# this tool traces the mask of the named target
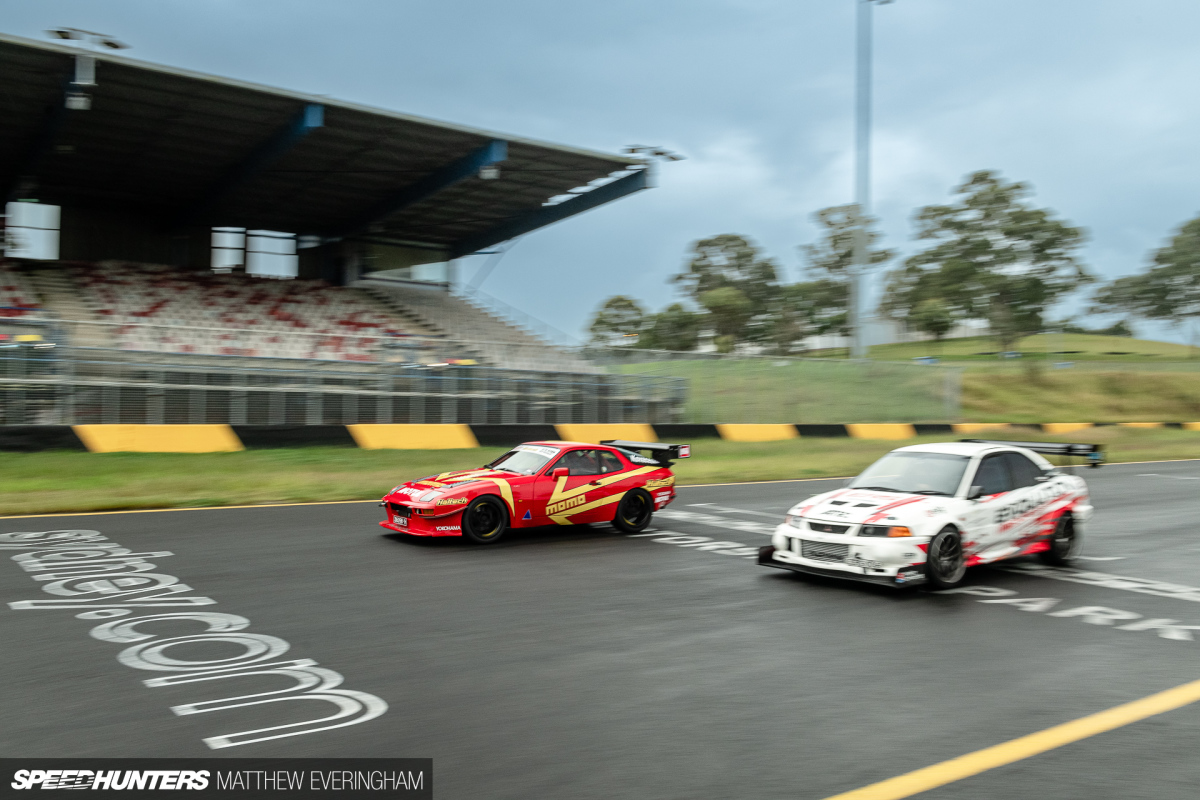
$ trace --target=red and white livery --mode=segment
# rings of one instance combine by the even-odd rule
[[[904,446],[887,454],[840,490],[813,496],[793,507],[773,534],[771,545],[760,549],[758,564],[807,573],[893,585],[929,584],[940,589],[960,584],[968,567],[1034,554],[1051,564],[1064,565],[1080,552],[1084,528],[1093,511],[1085,480],[1048,462],[1040,453],[1087,456],[1097,466],[1101,457],[1099,445],[975,441]]]

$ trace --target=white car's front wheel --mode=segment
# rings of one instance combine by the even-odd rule
[[[927,582],[935,589],[947,589],[955,587],[963,580],[966,570],[966,561],[960,535],[954,528],[947,526],[934,536],[928,545],[926,571]]]

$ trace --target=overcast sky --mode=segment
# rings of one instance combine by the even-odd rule
[[[788,279],[799,278],[798,245],[814,239],[813,210],[852,200],[854,0],[657,0],[653,2],[556,0],[335,0],[0,0],[0,30],[40,39],[48,26],[70,26],[110,33],[129,43],[133,57],[505,132],[613,152],[630,143],[664,146],[688,158],[662,167],[657,187],[524,237],[486,281],[483,290],[564,330],[579,335],[599,303],[611,294],[631,294],[655,310],[676,298],[666,278],[680,269],[690,242],[724,232],[748,235],[780,262]],[[1037,201],[1090,232],[1085,261],[1099,277],[1134,273],[1182,222],[1200,212],[1197,147],[1200,4],[1178,0],[990,0],[899,0],[876,9],[874,204],[889,246],[912,253],[911,218],[915,207],[948,200],[951,187],[970,171],[987,168],[1034,185]],[[1176,336],[1158,326],[1141,325],[1138,333]],[[465,262],[468,277],[480,257]]]

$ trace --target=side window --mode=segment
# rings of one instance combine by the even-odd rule
[[[602,474],[607,474],[621,471],[625,468],[616,455],[608,451],[598,451],[601,470]]]
[[[556,464],[551,468],[551,474],[555,468],[568,468],[570,476],[594,475],[601,474],[600,450],[573,450],[562,456]]]
[[[1019,453],[1007,453],[1002,456],[1007,462],[1016,488],[1027,487],[1036,485],[1038,477],[1042,475],[1041,468],[1025,456]]]
[[[973,484],[981,486],[983,495],[986,496],[1011,491],[1013,487],[1011,478],[1003,454],[984,457],[978,469]]]

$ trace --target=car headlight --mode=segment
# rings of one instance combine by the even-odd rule
[[[803,528],[803,519],[798,515],[793,515],[789,514],[785,516],[785,523],[792,527],[799,528]]]
[[[869,537],[886,537],[890,538],[909,537],[913,535],[909,527],[901,526],[863,525],[858,536]]]
[[[439,496],[440,492],[436,490],[434,490],[425,493],[418,498],[418,502],[431,502]]]

